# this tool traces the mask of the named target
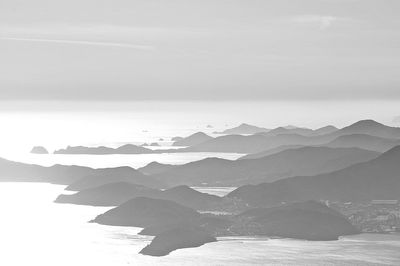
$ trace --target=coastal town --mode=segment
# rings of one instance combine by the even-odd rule
[[[400,232],[400,200],[373,200],[365,203],[359,203],[347,202],[343,203],[337,202],[326,202],[327,205],[332,208],[337,210],[346,216],[347,216],[351,223],[363,232],[368,233],[383,233]]]

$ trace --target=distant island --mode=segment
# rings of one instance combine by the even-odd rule
[[[72,146],[69,146],[65,149],[61,149],[54,151],[54,154],[140,154],[155,153],[150,149],[144,148],[144,147],[131,144],[127,144],[116,148],[112,148],[103,146],[97,147]]]
[[[30,153],[39,154],[47,154],[49,153],[47,149],[45,147],[41,146],[35,146],[31,149]]]
[[[192,146],[197,145],[201,143],[205,142],[211,139],[213,139],[213,137],[209,136],[203,132],[197,132],[187,137],[175,139],[173,146]]]
[[[269,129],[255,126],[244,123],[243,123],[238,126],[233,128],[227,129],[221,132],[213,132],[216,134],[223,134],[227,135],[236,134],[242,135],[242,134],[246,135],[247,134],[254,134],[262,132],[266,132],[270,131]]]
[[[68,146],[67,148],[56,150],[54,154],[148,154],[192,152],[206,152],[256,154],[265,155],[274,153],[275,150],[282,151],[287,148],[306,146],[323,146],[337,148],[357,148],[375,151],[379,152],[383,152],[400,144],[400,128],[390,127],[377,122],[373,120],[362,120],[340,129],[330,125],[315,130],[306,128],[294,127],[280,127],[270,130],[257,131],[257,133],[241,135],[242,134],[227,134],[214,138],[202,132],[198,132],[186,137],[174,137],[172,146],[182,146],[187,148],[155,149],[150,149],[142,146],[159,146],[158,142],[139,146],[131,144],[127,144],[117,148],[113,148],[101,146],[100,147]],[[249,155],[249,157],[261,157],[257,155],[253,156]]]
[[[108,183],[119,181],[124,181],[155,188],[164,188],[166,185],[162,182],[156,180],[150,176],[144,174],[130,167],[101,168],[97,169],[81,166],[55,165],[48,167],[38,165],[15,162],[0,158],[0,182],[34,182],[58,184],[67,185],[72,188],[79,189],[93,187]]]

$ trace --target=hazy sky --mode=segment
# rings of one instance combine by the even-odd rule
[[[27,99],[120,100],[283,100],[344,99],[400,99],[400,0],[176,0],[0,0],[0,99],[13,100]]]

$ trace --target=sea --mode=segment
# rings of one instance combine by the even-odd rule
[[[177,250],[164,257],[152,257],[139,254],[140,250],[151,242],[152,237],[137,235],[142,228],[106,226],[87,222],[110,208],[53,203],[58,194],[67,193],[62,185],[35,183],[0,183],[0,265],[80,266],[167,265],[305,265],[400,265],[400,234],[366,234],[344,237],[337,241],[305,241],[289,239],[270,239],[263,237],[220,237],[217,242],[206,244],[200,247]],[[197,131],[203,131],[214,136],[219,136],[213,132],[246,122],[268,127],[294,123],[298,121],[309,121],[306,125],[314,128],[325,125],[323,121],[334,118],[334,113],[322,113],[310,124],[310,117],[319,107],[337,109],[322,103],[298,106],[260,103],[250,103],[238,108],[237,104],[217,103],[200,105],[196,103],[178,104],[173,107],[142,103],[139,107],[133,104],[116,108],[102,105],[96,110],[66,104],[32,110],[23,105],[11,108],[0,107],[0,157],[15,161],[49,166],[57,164],[89,166],[95,168],[126,166],[139,168],[153,161],[171,164],[181,164],[209,157],[216,157],[234,160],[243,155],[234,153],[191,153],[124,155],[74,155],[50,154],[55,150],[69,145],[104,146],[116,147],[128,143],[137,144],[157,142],[164,148],[170,148],[173,136],[186,136]],[[236,188],[230,187],[201,187],[196,190],[222,196]],[[361,117],[358,113],[347,113],[337,120],[343,125]],[[30,149],[36,145],[45,146],[51,153],[46,155],[30,154]],[[389,120],[387,113],[381,113],[377,118]],[[277,118],[278,109],[282,115]],[[351,108],[352,110],[370,110]]]

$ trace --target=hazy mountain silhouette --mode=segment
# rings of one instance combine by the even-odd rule
[[[171,140],[172,141],[174,142],[179,141],[183,139],[183,137],[177,136],[176,137],[172,137]]]
[[[302,147],[306,147],[303,145],[283,145],[278,147],[264,151],[261,152],[248,154],[239,158],[238,159],[238,160],[247,159],[255,159],[264,157],[281,152],[286,150],[293,149],[297,149]]]
[[[137,197],[126,202],[96,217],[92,222],[108,225],[123,226],[146,227],[167,224],[176,224],[194,221],[200,218],[201,214],[192,209],[172,201],[166,200],[143,197]]]
[[[275,236],[289,238],[324,241],[329,240],[336,240],[341,236],[345,235],[358,234],[359,230],[350,223],[345,216],[321,203],[314,201],[308,201],[306,202],[294,203],[277,207],[252,209],[244,212],[237,216],[238,219],[243,220],[245,224],[251,224],[250,228],[258,235]]]
[[[155,256],[164,256],[177,249],[196,247],[198,247],[204,244],[217,241],[215,237],[208,233],[200,227],[191,225],[179,225],[179,226],[164,232],[156,236],[149,245],[148,245],[140,251],[141,254]]]
[[[202,143],[211,139],[213,139],[213,137],[209,136],[206,134],[202,132],[198,132],[189,136],[176,141],[173,144],[173,146],[191,146],[196,145]]]
[[[384,152],[400,144],[400,140],[383,138],[365,134],[359,134],[341,135],[340,133],[338,137],[330,135],[325,139],[329,139],[335,137],[332,141],[316,146],[320,146],[336,148],[349,148],[353,147],[380,152]],[[277,153],[284,150],[302,147],[305,145],[283,145],[278,147],[266,150],[261,152],[253,153],[244,156],[238,159],[251,159],[258,158]]]
[[[259,152],[271,148],[276,147],[281,145],[274,144],[269,138],[261,135],[252,135],[248,136],[236,135],[227,135],[225,136],[221,136],[197,145],[190,147],[189,150],[196,152],[223,152],[246,153],[250,153]]]
[[[30,152],[30,153],[39,154],[47,154],[49,153],[47,149],[42,146],[34,146]]]
[[[345,135],[341,136],[330,142],[323,145],[329,147],[354,147],[381,152],[384,152],[400,144],[400,139],[397,140],[384,138],[363,134],[353,134],[349,135]]]
[[[117,206],[127,201],[136,197],[146,197],[150,198],[170,200],[185,206],[198,210],[207,210],[212,206],[221,202],[223,198],[205,193],[200,192],[186,186],[179,186],[163,191],[155,189],[151,189],[147,187],[125,182],[117,182],[102,185],[97,187],[85,189],[70,195],[61,195],[54,201],[58,203],[67,203],[83,205],[100,206]]]
[[[265,136],[274,136],[282,134],[297,134],[301,135],[308,136],[312,135],[314,131],[312,129],[304,128],[297,128],[299,127],[292,128],[278,127],[267,132],[263,132],[259,133]]]
[[[13,182],[45,182],[59,184],[68,184],[77,180],[83,176],[90,174],[95,174],[95,169],[87,167],[75,166],[70,166],[56,165],[49,167],[45,167],[37,165],[15,162],[0,158],[0,181]]]
[[[65,149],[60,149],[53,152],[56,154],[139,154],[154,153],[152,150],[139,146],[131,144],[127,144],[117,148],[103,147],[105,146],[96,147],[74,146],[75,147],[69,146]]]
[[[0,158],[0,182],[42,182],[67,185],[78,183],[87,178],[91,180],[86,186],[85,188],[101,185],[101,184],[114,182],[123,180],[128,182],[151,187],[164,187],[165,185],[149,176],[147,176],[136,170],[130,167],[103,168],[99,169],[94,169],[89,167],[77,166],[53,165],[55,166],[47,167],[37,165],[15,162],[3,159]],[[103,179],[102,183],[98,181]]]
[[[134,184],[126,182],[117,182],[115,183],[106,184],[98,187],[91,188],[80,191],[74,194],[64,195],[58,196],[55,202],[60,203],[67,203],[83,205],[100,206],[117,206],[133,198],[138,197],[157,197],[161,192],[160,190],[148,188],[147,187]]]
[[[241,135],[250,134],[254,134],[262,132],[268,132],[269,130],[270,129],[255,126],[244,123],[242,123],[242,124],[238,126],[233,128],[227,129],[221,132],[215,132],[213,133],[220,134],[224,134],[228,135],[233,134]]]
[[[160,146],[160,144],[156,142],[152,142],[154,143],[150,143],[149,146],[158,147]]]
[[[340,135],[361,134],[366,134],[383,138],[393,139],[400,138],[400,128],[387,126],[383,124],[377,122],[373,120],[361,120],[349,126],[343,128],[339,130],[340,134]]]
[[[334,132],[338,130],[336,127],[332,126],[326,126],[315,130],[307,128],[297,127],[280,127],[273,129],[268,132],[264,132],[258,133],[266,136],[274,136],[282,134],[296,134],[306,136],[315,136],[329,134]]]
[[[200,186],[204,185],[215,186],[232,186],[252,183],[271,182],[282,178],[299,175],[314,175],[318,173],[328,172],[346,167],[353,164],[369,160],[379,155],[379,153],[363,150],[356,148],[338,148],[316,147],[305,147],[297,149],[289,150],[261,158],[248,160],[238,160],[234,161],[217,158],[209,158],[181,165],[159,174],[153,175],[153,177],[172,186],[184,184],[192,186]]]
[[[259,133],[255,135],[246,136],[234,135],[221,136],[192,147],[188,149],[192,151],[215,152],[221,152],[252,153],[257,153],[277,148],[279,146],[294,145],[313,146],[322,145],[332,141],[340,136],[355,134],[364,134],[386,138],[400,138],[400,128],[395,128],[387,126],[371,120],[362,120],[346,127],[327,134],[321,134],[306,136],[299,134],[285,134],[271,135],[270,132],[263,133]],[[279,131],[290,132],[291,129],[279,128]],[[322,132],[326,129],[322,128]]]
[[[88,174],[69,184],[66,190],[79,191],[100,186],[106,184],[118,182],[126,182],[156,188],[166,187],[163,183],[155,180],[151,177],[145,175],[131,167],[124,166],[120,167],[104,169],[101,171],[94,174]]]
[[[314,131],[313,135],[323,135],[332,133],[338,131],[339,129],[334,126],[330,125],[326,126],[319,128],[315,130]]]
[[[357,202],[368,201],[375,199],[396,199],[400,198],[400,146],[397,146],[370,161],[360,163],[329,173],[321,174],[313,176],[302,176],[284,179],[271,183],[265,183],[257,185],[247,185],[237,188],[226,196],[243,200],[253,206],[270,206],[279,204],[282,202],[288,202],[303,201],[312,199],[317,200],[326,200],[346,202],[351,201]]]
[[[173,168],[177,166],[176,165],[168,164],[162,164],[155,161],[153,161],[145,166],[137,169],[139,171],[147,175],[151,175],[156,174],[163,172],[164,172]]]

